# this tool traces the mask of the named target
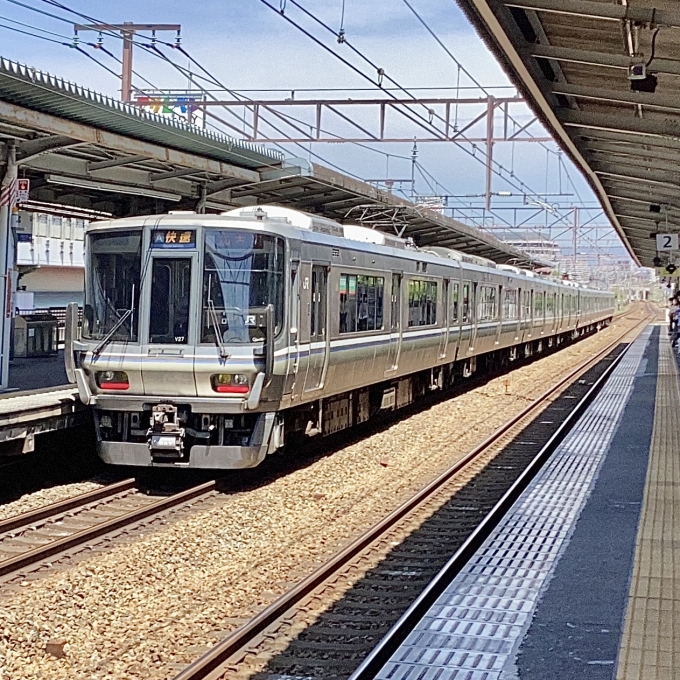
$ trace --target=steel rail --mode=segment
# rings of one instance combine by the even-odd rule
[[[655,317],[649,314],[632,328],[625,331],[598,353],[581,364],[556,384],[544,392],[518,414],[513,417],[441,475],[342,550],[245,624],[228,635],[210,650],[179,673],[173,680],[211,680],[221,677],[220,669],[230,657],[245,650],[261,634],[314,590],[335,575],[371,544],[409,514],[425,503],[454,476],[488,449],[517,424],[535,411],[564,386],[573,382],[581,375],[603,359],[625,336],[650,322]],[[587,394],[594,394],[595,384]],[[603,383],[601,377],[595,385],[599,386]],[[573,422],[571,415],[565,422]],[[609,376],[610,366],[604,374]],[[549,441],[556,441],[554,435]],[[558,431],[563,431],[563,424]],[[616,365],[618,359],[611,363]]]
[[[31,511],[12,516],[0,521],[0,534],[24,527],[40,520],[49,518],[95,501],[100,500],[135,487],[137,482],[133,477],[112,484],[59,501],[44,506]]]
[[[50,542],[44,545],[19,554],[6,560],[0,561],[0,577],[8,575],[70,549],[85,544],[91,540],[105,536],[135,522],[145,519],[193,499],[208,494],[216,488],[216,481],[212,480],[202,484],[153,502],[70,535]]]

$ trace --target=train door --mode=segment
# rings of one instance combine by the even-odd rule
[[[324,265],[313,265],[311,271],[310,290],[307,320],[309,331],[309,357],[303,390],[306,392],[322,388],[327,363],[329,347],[328,336],[328,316],[327,293],[328,267]]]
[[[399,362],[402,338],[401,330],[402,320],[402,273],[393,273],[392,276],[390,300],[391,304],[389,347],[385,375],[388,375],[397,371]]]
[[[196,292],[192,290],[192,273],[197,271],[198,253],[179,255],[173,252],[154,252],[152,248],[143,293],[146,324],[142,337],[142,378],[145,394],[162,396],[166,395],[176,397],[197,395],[194,373],[195,324],[191,309],[197,307]]]
[[[472,354],[475,348],[477,332],[475,311],[477,302],[477,282],[463,281],[463,317],[462,322],[464,327],[467,326],[467,355]]]
[[[299,275],[300,265],[299,261],[295,260],[291,262],[290,271],[290,295],[285,299],[289,299],[288,350],[284,394],[289,394],[293,392],[298,373],[300,360],[300,304]]]
[[[449,299],[450,283],[449,279],[443,279],[442,306],[444,313],[442,333],[440,337],[438,356],[439,359],[445,359],[446,357],[449,338],[450,314],[450,306]]]
[[[506,287],[500,284],[497,289],[497,300],[496,304],[495,317],[497,321],[497,328],[494,346],[498,346],[500,344],[500,340],[503,333],[506,314],[504,312],[504,304],[503,304]]]
[[[452,281],[450,285],[450,313],[449,350],[452,359],[455,359],[457,355],[460,339],[461,308],[460,281]]]

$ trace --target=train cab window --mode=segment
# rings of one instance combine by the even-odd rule
[[[503,320],[514,320],[518,318],[518,291],[515,289],[505,287],[503,291]]]
[[[380,330],[383,326],[383,310],[384,278],[371,276],[359,275],[341,274],[339,283],[340,305],[339,330],[340,334],[367,331]]]
[[[214,343],[219,333],[223,343],[237,343],[264,342],[267,323],[267,307],[271,304],[274,309],[275,334],[283,328],[284,294],[284,239],[271,235],[237,230],[205,229],[205,236],[201,338],[201,343]]]
[[[414,327],[432,325],[436,324],[437,318],[437,290],[438,286],[436,282],[421,280],[410,280],[408,286],[408,327]]]
[[[459,283],[453,282],[451,289],[451,322],[458,322],[459,308]]]
[[[470,323],[471,321],[470,291],[470,283],[467,282],[463,284],[462,293],[462,323]]]
[[[495,286],[481,285],[479,288],[478,301],[477,320],[481,322],[484,321],[490,321],[496,319],[498,314],[497,294],[498,290]]]
[[[124,231],[93,233],[88,235],[87,245],[90,267],[86,277],[82,336],[92,340],[101,340],[113,333],[110,339],[136,342],[138,338],[138,317],[140,286],[142,236],[141,229],[134,231]]]
[[[534,291],[534,303],[533,307],[534,311],[534,319],[538,319],[543,317],[544,309],[544,295],[545,295],[543,291]]]

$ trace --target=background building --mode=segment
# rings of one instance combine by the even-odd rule
[[[19,212],[17,226],[17,266],[18,274],[16,307],[22,310],[38,308],[64,307],[71,302],[83,303],[84,273],[84,231],[87,220],[76,212],[60,211],[61,214],[24,210]]]

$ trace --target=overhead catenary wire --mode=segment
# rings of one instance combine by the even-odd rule
[[[82,17],[92,21],[98,21],[93,18],[78,12],[69,8],[61,3],[55,2],[51,0],[42,0],[50,5],[55,6],[65,11],[69,11],[74,13]],[[331,163],[326,159],[322,157],[317,154],[311,154],[313,155],[329,165],[341,171],[351,175],[359,179],[357,176],[338,166]],[[82,52],[85,56],[91,59],[97,63],[115,76],[119,78],[118,74],[117,74],[107,67],[90,55],[83,50],[77,50]],[[85,43],[92,47],[102,49],[106,54],[120,63],[120,60],[114,55],[106,49],[99,45],[95,45],[91,43]],[[144,44],[143,42],[137,41],[136,43],[143,49],[149,52],[153,45]],[[377,153],[385,153],[371,147],[367,145],[358,144],[358,146]],[[31,9],[35,9],[28,6],[22,3],[17,0],[8,0],[8,1],[21,6]],[[64,22],[71,23],[66,20],[50,13],[43,12],[38,10],[42,14],[56,18],[60,18]],[[104,34],[120,39],[120,36],[114,33],[103,31]],[[135,75],[143,80],[152,87],[157,87],[136,73]],[[303,122],[298,119],[292,116],[286,115],[283,117],[299,122]],[[182,51],[185,55],[190,56],[187,51],[183,49],[179,51]],[[104,22],[97,22],[102,24],[105,28],[108,25]],[[282,132],[272,124],[268,123],[275,129],[280,132]],[[192,62],[199,65],[197,61],[192,58]],[[307,151],[302,145],[298,144],[296,145],[299,146],[304,150]],[[175,47],[168,43],[163,43],[168,46]],[[223,85],[220,84],[221,87],[226,90]],[[395,156],[397,154],[389,154]],[[525,186],[522,181],[522,186]],[[293,3],[297,5],[300,3]],[[40,37],[39,35],[34,37]],[[54,42],[60,42],[59,40]],[[70,47],[72,45],[66,45]],[[286,137],[285,133],[281,133],[285,135]]]
[[[25,32],[27,34],[37,38],[43,39],[47,39],[51,42],[57,43],[63,46],[70,47],[74,47],[73,43],[70,43],[49,39],[44,36],[42,36],[35,34],[29,34]],[[81,51],[87,56],[93,59],[98,65],[102,66],[101,62],[100,62],[90,55],[88,55],[84,50],[78,49]],[[274,165],[273,163],[265,163],[264,165],[265,167],[278,168],[278,165]],[[328,164],[335,167],[343,172],[347,172],[345,170],[337,166],[333,166],[333,163]],[[93,43],[86,43],[94,47],[101,48],[101,46],[92,44]],[[232,149],[232,153],[236,155],[240,155],[236,150]],[[356,193],[350,190],[350,193],[354,193],[358,197],[362,195]],[[11,30],[18,30],[12,27],[7,27]],[[113,73],[116,77],[120,78],[119,74]],[[212,147],[212,144],[207,143],[206,146]],[[151,83],[149,83],[153,88],[157,87]],[[362,179],[354,175],[352,175],[358,179]],[[106,54],[110,54],[107,49]],[[224,88],[224,86],[220,84],[220,86]],[[325,159],[321,159],[326,163]],[[38,87],[42,87],[40,84]],[[25,31],[20,31],[23,32]],[[69,96],[71,95],[66,95]],[[350,174],[352,173],[347,173]]]
[[[460,78],[460,72],[463,72],[472,83],[488,96],[491,96],[489,89],[480,83],[466,67],[462,64],[425,20],[408,0],[402,0],[402,1],[431,36],[457,66],[458,72],[458,78]],[[519,125],[515,118],[508,114],[508,118],[514,123]],[[543,141],[539,143],[543,146]]]
[[[54,0],[41,0],[47,4],[97,24],[102,27],[101,34],[118,39],[122,39],[121,35],[113,30],[106,29],[115,29],[115,25],[100,21],[96,18],[73,9],[61,3]],[[44,11],[33,7],[17,0],[6,0],[11,3],[72,25],[72,22],[53,13]],[[312,155],[332,167],[357,179],[361,179],[356,175],[334,164],[318,154],[311,152]],[[146,44],[137,40],[131,39],[131,42],[146,52],[153,53],[151,49],[156,46],[153,42]],[[101,66],[110,72],[112,71],[97,60],[83,52],[84,55],[89,57]],[[135,75],[143,80],[153,88],[158,89],[157,87],[133,71]],[[181,71],[183,68],[163,56],[170,64]],[[270,123],[269,124],[284,136],[288,136]],[[230,126],[213,114],[213,117],[229,127]],[[106,49],[106,53],[116,59],[120,64],[120,61]],[[99,48],[101,46],[89,43],[92,47]],[[173,47],[177,46],[167,43],[162,43]],[[59,43],[71,47],[72,45],[65,43]],[[33,37],[41,37],[31,34],[27,34]],[[114,73],[115,76],[120,79],[119,75]],[[276,146],[281,149],[280,144]],[[224,90],[224,85],[220,85]]]
[[[326,44],[295,21],[288,14],[281,15],[268,0],[259,0],[265,6],[274,11],[297,29],[364,79],[380,87],[380,83],[326,45]],[[477,159],[478,162],[484,163],[484,159],[476,158],[477,144],[472,144],[472,150],[467,149],[454,139],[447,139],[443,132],[415,111],[409,110],[419,120],[416,120],[399,107],[398,112],[429,132],[439,135],[443,141],[450,141],[455,144],[470,156]],[[393,78],[389,76],[371,60],[345,39],[344,44],[385,78],[394,84],[418,105],[417,98],[407,89],[402,86]],[[492,171],[506,182],[518,190],[523,192],[525,187],[530,189],[526,183],[518,178],[519,186],[510,180],[493,167],[494,165],[507,172],[501,164],[492,159]],[[289,2],[330,33],[335,35],[334,30],[295,0]],[[444,119],[434,111],[434,117],[445,123]],[[396,95],[386,92],[393,99],[397,99]],[[480,149],[481,155],[487,157],[486,153]],[[461,135],[461,139],[467,139],[465,135]]]
[[[108,31],[107,26],[112,29],[115,29],[114,25],[103,22],[85,13],[79,12],[56,0],[42,0],[44,3],[75,15],[81,18],[98,24],[102,26],[102,33],[118,39],[122,39],[122,36],[118,33],[114,31]],[[160,40],[161,44],[174,48],[178,48],[193,63],[207,74],[212,75],[208,73],[200,63],[196,60],[178,44],[173,45]],[[311,152],[312,155],[333,167],[353,176],[358,178],[355,174],[350,172],[331,163],[326,159],[318,154]],[[148,45],[133,39],[133,43],[137,45],[142,49],[149,52],[154,48],[158,51],[154,43]],[[388,75],[387,78],[397,86],[403,93],[408,91],[391,78]],[[63,21],[68,21],[56,15],[38,10],[36,10],[43,14],[57,18]],[[270,122],[267,122],[272,128],[284,136],[288,136]],[[25,5],[18,0],[7,0],[10,2],[29,8],[31,6]],[[213,82],[224,89],[226,91],[230,90],[217,81],[213,77]],[[182,72],[183,70],[181,66],[175,64],[170,60],[168,60],[173,66]],[[299,147],[306,151],[304,152],[310,152],[305,147],[298,143],[294,143]],[[354,50],[357,54],[361,54],[358,50],[348,43],[347,43],[350,48]],[[292,0],[292,3],[305,11],[300,4]],[[400,112],[405,114],[407,118],[411,119],[414,122],[412,117],[404,112]],[[361,71],[355,67],[352,67],[359,73],[363,75]],[[519,180],[521,186],[525,186],[524,183]],[[350,62],[344,61],[349,65],[351,66]],[[513,184],[517,189],[521,190],[520,188]],[[323,44],[319,40],[318,42],[323,46]],[[372,84],[376,84],[375,82],[371,80]],[[333,29],[327,27],[329,31]],[[372,63],[369,59],[367,63]],[[363,147],[367,149],[372,147]],[[472,155],[475,155],[473,149]],[[342,59],[338,54],[337,57]],[[310,33],[310,37],[314,37]],[[421,116],[417,116],[423,120]],[[408,93],[412,98],[413,96]],[[270,3],[264,3],[268,5]],[[503,167],[498,164],[501,168]]]
[[[425,20],[418,12],[409,0],[401,0],[431,36],[457,66],[460,72],[461,69],[472,83],[478,87],[488,96],[490,93],[465,67],[456,57]],[[548,171],[549,155],[552,154],[558,157],[558,166],[560,174],[560,185],[561,183],[561,169],[564,168],[566,175],[580,202],[584,202],[564,164],[561,152],[552,149],[541,141],[540,144],[546,151],[546,188],[548,180]],[[650,62],[653,58],[655,41],[658,33],[658,28],[652,39],[652,55]],[[513,141],[512,152],[512,168],[511,173],[514,174],[514,143]],[[514,124],[518,124],[516,120],[511,116],[508,117]]]

